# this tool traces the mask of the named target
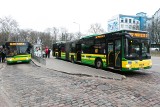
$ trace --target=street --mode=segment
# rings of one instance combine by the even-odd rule
[[[8,99],[10,104],[13,107],[160,107],[160,73],[157,67],[160,60],[156,57],[152,57],[153,61],[153,68],[149,70],[141,71],[137,71],[130,74],[124,74],[127,78],[121,80],[96,77],[84,75],[72,75],[68,73],[60,72],[58,70],[48,69],[44,67],[37,67],[34,63],[28,64],[23,64],[5,65],[6,67],[0,70],[1,74],[2,81],[1,82],[3,91]],[[79,65],[75,64],[68,65],[69,62],[63,61],[62,68],[60,69],[67,67],[69,68],[78,67],[74,69],[81,69]],[[48,61],[52,59],[47,59]],[[94,67],[90,69],[95,69]]]
[[[159,70],[160,66],[160,57],[152,57],[152,59],[153,63],[152,61],[153,65],[151,69],[151,70],[159,72],[158,71],[160,72],[160,68]]]

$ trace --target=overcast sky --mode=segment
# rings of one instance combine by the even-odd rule
[[[107,30],[107,21],[114,16],[118,14],[130,15],[134,15],[139,12],[146,12],[148,16],[152,16],[160,7],[160,0],[0,0],[0,18],[2,18],[6,16],[10,16],[18,22],[20,28],[25,29],[32,29],[38,31],[43,31],[47,28],[56,27],[63,27],[67,28],[69,32],[77,32],[79,29],[78,25],[79,26],[80,24],[80,30],[82,33],[86,33],[92,23],[100,23],[105,30]],[[78,24],[72,23],[74,22],[78,23]]]

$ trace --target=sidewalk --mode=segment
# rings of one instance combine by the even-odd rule
[[[8,100],[7,96],[4,94],[3,90],[2,81],[1,74],[1,70],[5,65],[5,63],[0,63],[0,107],[12,107]]]
[[[51,58],[46,58],[46,65],[41,64],[35,60],[33,58],[32,60],[35,64],[41,67],[46,67],[44,68],[52,69],[56,71],[62,72],[74,75],[86,75],[94,77],[98,77],[110,79],[123,80],[121,79],[127,78],[123,75],[117,74],[118,73],[113,73],[109,71],[98,69],[90,67],[84,65],[76,64],[69,62],[54,58],[52,55]],[[63,65],[67,66],[66,68],[65,66],[65,69]]]
[[[0,69],[2,69],[3,65],[0,61]]]

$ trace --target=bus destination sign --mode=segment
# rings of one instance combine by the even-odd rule
[[[100,38],[104,38],[106,36],[104,35],[100,35],[95,37],[96,39]]]
[[[133,37],[146,38],[148,38],[148,34],[144,33],[128,33]]]
[[[10,43],[10,45],[25,45],[25,43]]]

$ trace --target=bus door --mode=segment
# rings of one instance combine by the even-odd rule
[[[58,58],[61,58],[61,46],[58,46]]]
[[[81,61],[81,44],[76,44],[76,61]]]
[[[121,58],[122,60],[121,55],[121,40],[119,39],[115,39],[117,40],[112,41],[114,40],[109,40],[108,43],[108,61],[107,59],[108,63],[108,67],[118,68],[118,70],[121,66]]]
[[[108,41],[107,48],[108,46],[108,57],[107,61],[108,63],[108,67],[114,67],[114,42],[112,41]]]
[[[121,68],[121,64],[122,54],[121,56],[122,50],[121,43],[121,39],[116,39],[114,42],[114,48],[115,62],[115,68],[120,69]]]

